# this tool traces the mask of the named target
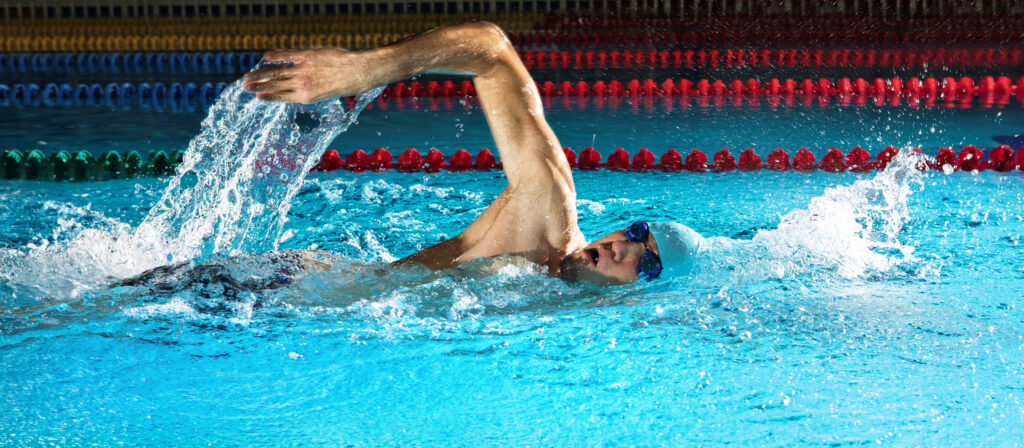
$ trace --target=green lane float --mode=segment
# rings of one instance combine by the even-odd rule
[[[124,173],[126,177],[133,177],[140,174],[140,170],[142,166],[142,156],[136,151],[130,151],[123,156],[122,162],[124,169]]]
[[[113,150],[109,150],[103,154],[102,159],[105,177],[108,179],[117,179],[122,171],[122,162],[121,155],[117,152]]]
[[[32,180],[42,179],[47,167],[47,161],[45,155],[39,150],[31,150],[26,156],[23,162],[24,170],[24,178]]]
[[[52,179],[58,181],[65,181],[70,180],[71,162],[71,155],[68,151],[60,150],[51,155],[49,159],[52,175]]]
[[[173,167],[171,166],[171,162],[168,158],[167,154],[163,151],[158,150],[150,153],[149,161],[148,164],[151,170],[151,174],[155,176],[167,175],[173,172]]]
[[[79,181],[88,180],[95,177],[90,175],[90,166],[95,164],[95,159],[87,150],[79,150],[72,155],[71,166],[71,172],[73,180]]]
[[[23,154],[18,150],[9,150],[4,152],[3,157],[3,168],[4,178],[9,179],[21,178],[21,166],[23,158]]]
[[[185,150],[177,150],[169,154],[164,151],[152,151],[146,159],[138,151],[132,150],[123,154],[115,150],[106,150],[98,159],[86,150],[71,151],[59,150],[48,156],[37,148],[26,152],[16,149],[0,151],[0,179],[48,180],[53,181],[86,181],[126,179],[143,176],[161,176],[172,175],[183,159]]]

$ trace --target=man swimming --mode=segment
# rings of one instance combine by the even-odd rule
[[[506,188],[461,234],[396,262],[418,263],[433,269],[446,269],[477,258],[514,254],[546,267],[549,273],[568,280],[584,280],[608,285],[686,273],[704,240],[690,228],[676,223],[639,221],[587,244],[577,224],[576,196],[571,170],[560,143],[545,119],[539,94],[531,77],[501,28],[488,22],[474,22],[430,31],[387,46],[364,51],[330,48],[295,51],[276,50],[266,53],[265,60],[292,63],[247,73],[245,88],[264,100],[310,103],[338,96],[351,95],[427,72],[452,71],[471,75],[485,116],[494,138],[508,181]]]

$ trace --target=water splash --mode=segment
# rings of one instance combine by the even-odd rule
[[[216,254],[258,253],[276,249],[291,201],[309,170],[315,165],[328,144],[351,125],[363,108],[381,92],[381,87],[359,95],[355,106],[347,112],[339,100],[321,102],[310,106],[264,102],[242,89],[242,82],[238,81],[224,92],[203,123],[202,131],[191,143],[182,163],[160,200],[135,232],[135,238],[153,242],[167,262],[201,259]]]
[[[347,109],[338,98],[308,105],[265,102],[243,89],[243,83],[240,79],[224,90],[204,121],[200,133],[191,142],[175,175],[169,182],[160,199],[137,228],[108,218],[82,223],[93,211],[57,204],[64,221],[52,239],[0,255],[0,279],[11,297],[74,297],[101,283],[131,276],[155,267],[178,262],[201,261],[211,256],[267,252],[277,248],[291,202],[309,171],[332,140],[351,125],[366,105],[380,94],[382,87],[358,95],[353,107]]]
[[[852,184],[831,187],[820,196],[812,199],[806,209],[795,210],[783,215],[777,228],[758,231],[749,241],[717,237],[708,238],[709,250],[705,258],[701,283],[711,282],[722,287],[722,274],[731,278],[727,285],[751,284],[766,279],[784,279],[798,277],[805,279],[849,279],[891,274],[896,266],[913,264],[919,261],[914,255],[914,247],[901,241],[900,236],[910,217],[908,201],[914,190],[922,187],[925,174],[919,167],[924,161],[923,156],[912,151],[902,151],[887,168],[870,179],[861,179]]]

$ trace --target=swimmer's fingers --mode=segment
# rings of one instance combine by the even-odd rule
[[[248,72],[242,77],[248,82],[254,82],[270,80],[279,80],[292,78],[300,72],[294,67],[274,67]]]
[[[246,91],[253,92],[262,92],[267,91],[282,90],[293,82],[295,74],[287,73],[280,73],[276,74],[267,74],[266,76],[253,79],[247,77],[243,87]]]
[[[367,64],[354,53],[342,48],[323,48],[303,51],[285,50],[277,50],[266,53],[266,61],[289,61],[294,65],[268,68],[251,72],[245,75],[245,90],[260,93],[260,99],[306,103],[310,103],[333,96],[356,93],[369,89],[373,86],[372,81],[363,80],[357,75],[366,71],[363,67]]]
[[[282,61],[291,62],[296,64],[305,60],[309,52],[307,51],[276,49],[276,50],[269,51],[264,54],[264,60],[269,61]]]
[[[257,94],[257,98],[264,101],[285,102],[298,102],[298,95],[294,91],[288,90],[289,91],[266,92],[261,92]]]
[[[262,81],[260,82],[247,82],[244,87],[248,92],[274,92],[288,90],[292,90],[292,82],[289,80]]]

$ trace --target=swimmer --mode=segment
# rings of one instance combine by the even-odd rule
[[[533,80],[503,31],[498,26],[483,21],[439,28],[384,47],[363,51],[329,48],[305,50],[277,50],[266,53],[264,60],[292,63],[246,73],[244,87],[266,101],[310,103],[338,96],[352,95],[420,74],[431,72],[455,72],[471,75],[478,97],[499,152],[508,184],[500,194],[461,234],[396,262],[421,264],[433,269],[447,269],[471,260],[509,254],[520,256],[547,268],[549,273],[570,281],[583,280],[601,284],[619,284],[686,274],[701,249],[703,237],[679,223],[638,220],[624,229],[617,230],[588,244],[577,224],[576,196],[571,169],[556,136],[545,119],[540,97]]]

